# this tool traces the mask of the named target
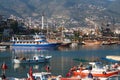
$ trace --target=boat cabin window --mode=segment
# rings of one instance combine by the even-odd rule
[[[43,80],[39,77],[40,76],[33,78],[36,80]]]
[[[41,77],[47,79],[52,76],[49,74],[45,75],[44,75]]]
[[[19,59],[19,57],[17,56],[15,56],[15,59]]]
[[[103,68],[103,65],[100,63],[96,63],[95,66],[95,68]]]

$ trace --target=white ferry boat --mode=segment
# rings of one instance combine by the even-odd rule
[[[33,39],[29,40],[21,40],[17,38],[12,37],[11,43],[12,42],[11,48],[14,49],[32,49],[30,48],[39,50],[44,49],[52,49],[50,48],[54,49],[58,48],[61,44],[62,43],[54,42],[49,42],[47,41],[45,36],[43,35],[37,35],[37,34],[33,36]]]

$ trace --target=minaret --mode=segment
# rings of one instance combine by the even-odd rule
[[[44,15],[42,15],[42,29],[44,29]]]

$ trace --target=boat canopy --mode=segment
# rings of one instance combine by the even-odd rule
[[[99,69],[103,68],[103,64],[100,62],[91,62],[88,64],[92,65],[93,68]]]

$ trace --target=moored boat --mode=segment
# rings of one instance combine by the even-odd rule
[[[92,46],[97,45],[101,45],[102,41],[94,40],[84,40],[82,43],[87,46]]]
[[[101,63],[97,62],[91,62],[89,67],[83,70],[80,69],[78,70],[73,71],[73,76],[77,76],[86,77],[90,72],[93,76],[94,77],[109,77],[114,75],[118,75],[118,74],[120,70],[116,69],[111,69],[108,65],[104,67],[103,67]]]
[[[117,41],[104,41],[103,40],[102,45],[112,45],[117,44]]]
[[[58,79],[62,76],[61,75],[57,76],[54,76],[50,73],[52,72],[34,72],[32,71],[32,67],[30,67],[29,73],[27,73],[28,78],[26,79],[29,80],[60,80]]]
[[[33,73],[32,75],[34,79],[35,80],[61,80],[58,78],[62,76],[52,76],[50,72],[35,72],[37,73]],[[28,76],[29,78],[29,75]]]
[[[32,35],[33,39],[23,40],[21,40],[17,38],[15,40],[14,36],[11,41],[12,43],[11,48],[14,49],[35,49],[39,50],[44,49],[57,49],[61,44],[62,43],[53,42],[49,42],[47,41],[45,36],[43,35],[37,35],[37,34],[33,36]]]
[[[116,61],[120,61],[120,56],[110,55],[106,56],[107,59],[111,59]]]
[[[72,43],[70,39],[64,39],[62,42],[60,47],[70,47],[71,43]]]
[[[24,57],[22,58],[16,57],[13,59],[13,63],[38,63],[49,62],[52,57],[53,56],[48,56],[41,55],[37,56],[33,56],[33,59],[28,59]]]

